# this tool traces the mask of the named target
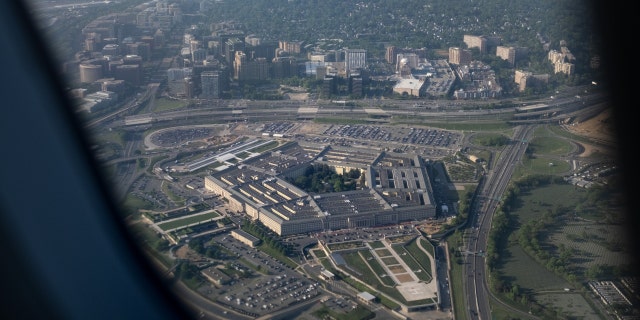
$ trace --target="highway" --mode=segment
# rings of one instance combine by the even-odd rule
[[[487,242],[491,227],[493,215],[500,204],[500,200],[508,185],[516,165],[524,155],[535,128],[533,125],[523,125],[515,128],[511,143],[504,148],[492,169],[485,175],[485,179],[480,186],[480,191],[475,201],[471,206],[470,223],[471,236],[467,242],[463,280],[467,301],[466,301],[469,319],[492,319],[490,304],[490,294],[485,259],[485,254],[487,250]],[[522,313],[522,316],[531,317],[527,313]]]
[[[114,128],[118,127],[171,122],[176,124],[248,122],[254,122],[278,120],[289,120],[294,121],[330,118],[366,119],[378,123],[388,123],[398,119],[407,122],[463,122],[476,123],[500,121],[508,121],[514,124],[522,124],[561,121],[608,99],[606,95],[595,92],[581,95],[569,95],[578,92],[585,92],[581,89],[575,89],[566,94],[553,98],[530,100],[525,103],[513,102],[513,106],[500,108],[487,108],[488,102],[468,101],[447,101],[445,105],[442,101],[415,101],[367,99],[357,101],[354,106],[336,104],[328,100],[307,100],[303,101],[287,100],[270,101],[252,100],[231,100],[197,101],[192,108],[159,112],[136,113],[135,116],[126,116],[145,104],[152,104],[157,92],[159,84],[149,84],[146,91],[127,104],[110,113],[89,121],[87,125],[90,128],[106,124]],[[519,105],[545,104],[550,107],[545,110],[528,113],[516,111]]]

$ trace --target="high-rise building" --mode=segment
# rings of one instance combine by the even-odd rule
[[[193,62],[194,63],[198,64],[203,62],[205,59],[206,61],[207,53],[206,49],[201,48],[197,48],[191,52],[191,59]]]
[[[236,53],[235,51],[235,57],[233,63],[234,73],[233,77],[235,78],[233,79],[239,80],[243,78],[244,68],[245,68],[248,61],[247,57],[245,53],[241,51],[237,51]]]
[[[467,65],[471,62],[472,56],[470,51],[468,50],[457,47],[450,47],[449,50],[449,63],[459,65]]]
[[[516,50],[514,47],[498,46],[497,45],[496,51],[496,55],[504,60],[508,61],[511,66],[515,66],[516,54]]]
[[[201,76],[201,97],[204,98],[219,99],[221,96],[221,80],[220,73],[216,71],[206,71],[201,73],[200,78]]]
[[[113,55],[111,56],[119,55],[120,53],[120,49],[118,44],[107,44],[103,47],[102,51],[102,54],[105,55]]]
[[[192,68],[169,68],[167,71],[167,76],[168,82],[181,81],[183,81],[186,77],[190,77],[192,73]]]
[[[272,65],[272,78],[278,79],[290,77],[298,75],[298,71],[297,60],[293,57],[282,57],[278,58],[274,58]]]
[[[126,53],[130,55],[136,55],[141,57],[144,61],[148,61],[150,59],[151,55],[151,51],[150,46],[148,43],[142,42],[134,42],[136,43],[131,43],[126,45]]]
[[[245,51],[250,58],[251,59],[264,58],[269,61],[273,60],[276,56],[276,50],[278,46],[277,42],[271,41],[262,41],[256,45],[249,45],[245,47]]]
[[[347,73],[354,70],[366,68],[367,64],[366,57],[366,49],[345,49],[345,68]]]
[[[406,65],[409,69],[414,69],[418,67],[419,62],[419,58],[417,54],[413,53],[401,53],[397,55],[396,61],[396,71],[400,71],[402,65]]]
[[[279,41],[279,49],[293,54],[297,54],[301,53],[303,42],[301,41]]]
[[[141,84],[142,73],[140,65],[134,64],[129,65],[124,63],[123,65],[117,66],[115,70],[114,77],[119,80],[123,80],[132,85],[137,86]]]
[[[326,77],[327,73],[327,67],[324,65],[320,65],[315,68],[316,72],[316,80],[322,80]]]
[[[143,60],[141,56],[135,55],[127,55],[122,59],[124,63],[124,64],[131,65],[137,65],[141,67],[143,66]]]
[[[568,75],[572,75],[575,70],[575,65],[572,63],[575,61],[575,57],[570,51],[567,47],[561,47],[561,51],[551,50],[548,54],[548,58],[554,66],[554,73],[564,73]]]
[[[326,98],[330,97],[335,93],[337,85],[336,79],[333,77],[325,77],[322,82],[321,95],[322,97]]]
[[[264,58],[258,58],[249,62],[245,74],[245,80],[267,80],[270,76],[270,65],[268,61]]]
[[[194,82],[191,77],[186,77],[184,80],[184,93],[186,98],[193,98],[195,94],[195,87]]]
[[[123,80],[107,79],[101,83],[101,90],[105,92],[113,92],[117,94],[122,94],[124,93],[126,88]]]
[[[243,41],[238,38],[230,38],[225,42],[224,47],[224,52],[227,63],[232,64],[235,58],[235,53],[238,52],[243,52],[244,54],[245,45],[244,41]]]
[[[363,81],[362,77],[352,77],[351,76],[349,86],[350,84],[350,91],[351,95],[358,98],[363,96]]]
[[[464,35],[463,38],[464,43],[466,44],[468,48],[478,48],[481,54],[485,54],[485,53],[489,52],[489,48],[493,48],[501,44],[501,38],[496,36],[482,36]]]
[[[523,58],[527,55],[528,51],[527,47],[515,47],[497,46],[496,51],[496,56],[508,61],[512,67],[516,65],[517,61]]]
[[[385,58],[388,64],[396,64],[397,62],[397,50],[398,48],[394,46],[388,46],[390,47],[386,47]]]
[[[248,45],[253,46],[257,46],[261,44],[261,38],[254,35],[249,35],[245,37],[245,41]]]
[[[80,72],[80,82],[85,83],[92,83],[102,78],[103,76],[103,68],[101,65],[93,64],[80,64],[79,68]]]

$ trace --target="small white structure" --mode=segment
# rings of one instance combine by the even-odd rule
[[[365,302],[370,303],[374,301],[375,301],[376,297],[368,292],[361,292],[357,294],[357,298],[362,301]]]

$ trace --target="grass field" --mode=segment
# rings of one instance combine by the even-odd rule
[[[220,216],[220,214],[214,212],[210,212],[204,214],[194,215],[181,219],[173,220],[163,223],[157,225],[163,230],[169,230],[188,226],[197,223],[208,221],[212,219]]]
[[[366,245],[356,250],[341,251],[340,254],[347,264],[343,269],[355,277],[378,291],[396,300],[409,305],[417,305],[435,303],[432,299],[407,302],[402,295],[395,287],[397,284],[392,275],[396,276],[400,282],[411,281],[413,278],[401,263],[398,258],[394,257],[392,252],[384,247],[383,243],[379,241],[367,242],[372,249],[371,251]],[[433,255],[433,246],[427,241],[423,241],[422,244],[430,254],[418,249],[415,239],[404,245],[400,242],[393,245],[393,250],[407,265],[414,273],[420,281],[428,282],[433,280],[431,273],[428,254]],[[380,260],[388,269],[388,270],[375,258],[373,251],[377,255]],[[378,294],[382,301],[388,300]],[[332,248],[334,248],[341,243],[334,244]],[[353,283],[346,278],[345,281]],[[415,260],[427,260],[426,262]]]
[[[632,257],[630,253],[624,250],[624,240],[628,231],[625,226],[619,225],[604,225],[600,223],[594,222],[575,221],[563,226],[549,236],[548,242],[557,246],[562,245],[573,249],[576,253],[576,257],[571,260],[576,266],[577,271],[583,272],[596,265],[621,266],[628,264]],[[610,248],[620,248],[620,251],[614,251]]]
[[[154,112],[159,112],[182,109],[188,105],[187,101],[167,99],[168,98],[158,98],[154,100]]]
[[[627,264],[631,258],[622,244],[625,238],[625,226],[617,224],[606,224],[601,218],[596,221],[591,221],[575,217],[574,213],[590,211],[582,208],[588,195],[587,190],[569,185],[552,184],[521,193],[511,213],[513,220],[513,229],[509,244],[505,251],[500,254],[502,258],[498,270],[506,281],[513,285],[518,285],[521,291],[533,299],[548,312],[558,315],[563,315],[585,319],[600,319],[598,312],[587,300],[586,296],[579,292],[587,289],[579,283],[588,279],[585,273],[591,266],[602,265],[615,267]],[[552,212],[567,212],[554,219],[554,223],[539,233],[536,237],[551,259],[559,259],[562,251],[572,253],[565,267],[578,282],[571,282],[552,271],[525,252],[516,239],[519,227],[532,222],[543,220],[543,215]],[[567,293],[564,288],[571,289]],[[562,197],[555,196],[562,193]]]
[[[542,291],[562,291],[563,289],[571,286],[568,282],[563,279],[539,264],[526,253],[522,249],[519,245],[510,245],[504,254],[504,263],[499,270],[505,274],[505,276],[513,282],[518,284],[523,290],[533,294]]]
[[[572,292],[556,292],[552,293],[538,293],[534,295],[534,298],[542,304],[547,305],[560,311],[559,313],[563,315],[568,319],[597,320],[601,320],[602,318],[598,313],[594,312],[590,305],[581,294]]]

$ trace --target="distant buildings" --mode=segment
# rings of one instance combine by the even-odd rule
[[[178,5],[162,0],[138,5],[135,12],[106,15],[91,22],[82,30],[84,50],[76,55],[75,60],[64,64],[65,73],[77,73],[81,83],[91,84],[107,77],[122,81],[127,87],[142,85],[144,81],[161,83],[166,79],[169,95],[180,98],[222,99],[232,96],[231,81],[246,82],[288,78],[303,75],[316,78],[319,97],[324,98],[349,95],[354,98],[362,97],[373,79],[388,87],[389,81],[397,81],[391,92],[415,97],[438,98],[452,97],[458,99],[495,98],[501,96],[501,88],[494,74],[485,68],[474,64],[472,53],[476,48],[482,55],[494,50],[497,56],[507,61],[513,67],[529,53],[527,48],[501,45],[502,38],[498,36],[474,35],[467,34],[463,36],[464,47],[448,47],[448,66],[443,68],[427,58],[434,50],[386,46],[385,59],[391,65],[369,70],[367,49],[341,47],[342,39],[323,39],[315,43],[292,40],[263,39],[253,34],[246,34],[241,22],[229,21],[213,23],[206,27],[194,23],[185,29],[181,36],[171,35],[178,43],[169,44],[176,50],[175,57],[163,59],[161,69],[167,70],[166,78],[144,73],[145,64],[159,49],[167,47],[165,34],[189,17],[184,15]],[[570,75],[575,72],[574,57],[562,41],[559,51],[552,50],[547,54],[556,72]],[[516,80],[522,92],[528,86],[544,83],[544,77],[529,74]],[[383,79],[380,72],[395,71]],[[372,35],[358,34],[358,38],[366,38]],[[593,65],[597,65],[598,59],[593,59]],[[462,81],[456,82],[456,75]]]
[[[200,74],[201,80],[201,98],[209,98],[218,99],[222,97],[222,84],[221,73],[216,71],[205,71]]]
[[[449,50],[449,63],[457,65],[467,65],[471,62],[472,58],[472,56],[471,51],[457,47],[450,47]]]
[[[549,74],[534,74],[531,72],[520,70],[516,70],[514,78],[515,82],[518,86],[519,91],[524,92],[527,88],[538,87],[548,83],[549,79]]]
[[[348,75],[351,71],[356,71],[359,69],[363,69],[367,67],[367,54],[366,50],[362,49],[345,49],[345,69]]]
[[[500,45],[502,40],[501,37],[493,36],[482,36],[464,35],[463,40],[469,49],[474,48],[478,48],[481,54],[485,54],[489,52],[490,48],[494,48],[499,45]]]
[[[496,51],[496,55],[504,60],[508,61],[512,68],[515,66],[517,61],[518,61],[525,57],[528,53],[528,49],[523,47],[515,47],[497,46]]]
[[[455,99],[476,99],[497,98],[502,95],[502,88],[498,82],[494,71],[488,66],[479,61],[474,61],[468,64],[459,66],[455,69],[461,84],[461,88],[457,90],[452,94]]]
[[[567,75],[572,75],[575,70],[575,63],[574,65],[575,58],[568,48],[565,46],[561,46],[560,51],[553,50],[549,51],[548,56],[548,60],[553,64],[554,68],[554,73],[563,73]]]
[[[423,96],[424,87],[426,82],[416,79],[402,79],[396,83],[393,88],[393,92],[401,95],[405,95],[417,97]]]

